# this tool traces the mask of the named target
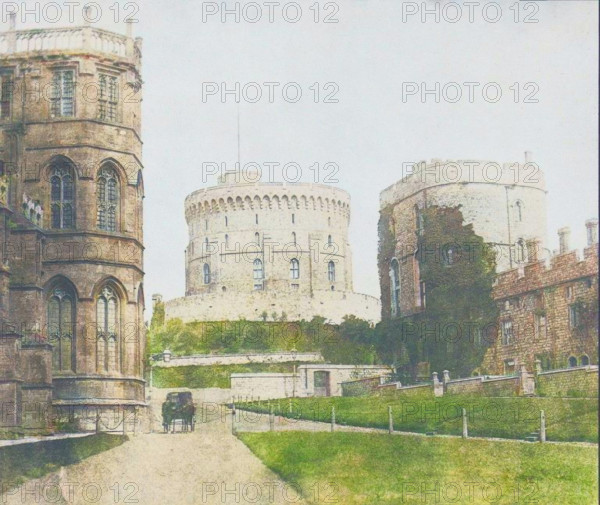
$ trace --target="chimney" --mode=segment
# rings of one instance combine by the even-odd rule
[[[559,254],[563,254],[569,251],[569,247],[570,227],[564,227],[558,230],[559,240]]]
[[[529,163],[532,162],[532,152],[530,151],[525,151],[525,163]]]
[[[10,31],[14,31],[16,28],[16,18],[17,14],[15,12],[11,12],[10,14],[9,12],[9,29]]]
[[[133,38],[133,19],[130,17],[125,21],[126,25],[126,36],[129,38]]]
[[[534,237],[526,241],[528,263],[535,263],[539,260],[540,244],[541,242],[539,238]]]
[[[598,230],[598,219],[590,219],[585,222],[587,233],[587,245],[592,246],[598,242],[597,230]]]

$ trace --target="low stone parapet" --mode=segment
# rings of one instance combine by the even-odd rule
[[[425,384],[418,384],[414,385],[397,387],[395,390],[394,394],[398,395],[409,396],[434,395],[434,385],[429,383]]]
[[[341,383],[342,391],[342,396],[367,396],[374,393],[389,381],[389,376],[376,376],[372,377],[368,377],[347,381]],[[393,383],[393,387],[396,388],[396,383]]]
[[[598,398],[598,365],[585,366],[539,372],[536,378],[537,392],[540,396],[561,397],[585,397]]]
[[[228,354],[219,355],[215,354],[204,354],[185,356],[172,356],[169,361],[158,361],[153,365],[156,367],[163,367],[200,366],[223,365],[258,363],[276,363],[299,362],[322,362],[324,359],[320,352],[277,352],[275,353],[250,353]]]

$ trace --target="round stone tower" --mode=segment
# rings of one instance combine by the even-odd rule
[[[186,297],[166,303],[166,318],[179,317],[185,320],[233,320],[241,317],[254,320],[277,313],[291,320],[308,319],[318,315],[337,321],[347,314],[354,314],[370,320],[377,320],[378,299],[352,292],[352,264],[348,233],[350,217],[350,197],[345,191],[325,185],[301,183],[275,183],[261,182],[259,174],[235,172],[220,178],[218,185],[193,192],[185,199],[185,214],[189,232],[189,242],[186,251]]]
[[[541,258],[546,254],[546,194],[544,174],[540,168],[531,158],[531,153],[526,152],[524,162],[505,163],[483,160],[436,160],[405,165],[402,179],[380,193],[380,239],[382,243],[392,240],[393,244],[385,245],[380,251],[388,251],[393,247],[394,255],[379,258],[383,318],[409,314],[423,309],[421,301],[424,297],[415,253],[422,223],[421,213],[424,208],[431,206],[460,208],[466,225],[471,224],[474,230],[496,253],[496,270],[500,272],[523,265],[534,255]],[[540,250],[528,251],[528,243],[535,244]]]

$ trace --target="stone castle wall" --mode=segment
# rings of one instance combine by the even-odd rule
[[[536,378],[538,387],[538,392],[541,396],[560,397],[598,397],[598,366],[587,366],[573,369],[553,370],[539,373]]]
[[[233,373],[231,376],[231,391],[233,396],[236,401],[244,401],[252,399],[258,399],[262,400],[293,397],[299,396],[300,386],[297,376],[292,373]]]
[[[261,321],[263,312],[270,318],[274,311],[280,316],[284,311],[288,320],[294,321],[303,319],[309,321],[316,316],[321,316],[333,324],[340,324],[345,315],[352,315],[376,323],[380,320],[381,309],[378,298],[367,295],[349,292],[333,291],[315,291],[312,297],[277,291],[261,291],[246,293],[239,293],[226,291],[178,298],[165,302],[165,320],[178,318],[185,322],[202,321],[226,321],[244,319],[252,321]]]
[[[391,367],[372,365],[343,365],[321,364],[298,365],[297,374],[289,373],[231,373],[231,391],[233,396],[242,400],[253,398],[258,400],[294,397],[332,396],[342,396],[343,383],[354,379],[370,377],[389,376],[392,371]],[[326,374],[327,391],[316,386],[315,382],[317,374]]]
[[[49,433],[52,429],[51,423],[52,393],[53,388],[51,364],[52,348],[49,344],[35,343],[21,343],[22,336],[14,334],[2,334],[0,338],[0,431],[6,431],[20,433],[32,432],[41,433]]]
[[[368,396],[376,392],[379,386],[382,385],[382,378],[378,376],[374,377],[370,377],[344,382],[341,384],[342,390],[342,396],[348,397],[349,396]]]
[[[574,365],[597,364],[598,322],[597,300],[598,296],[598,252],[596,243],[586,248],[581,260],[577,251],[569,251],[552,257],[548,266],[542,260],[499,274],[493,293],[499,309],[498,332],[486,354],[481,367],[485,372],[501,374],[516,370],[523,364],[530,370],[535,369],[535,361],[540,359],[543,370],[570,367],[569,359],[575,360]],[[503,326],[510,323],[512,327],[510,339],[503,338]],[[577,312],[577,320],[573,321],[573,309]]]
[[[477,395],[493,397],[500,396],[514,396],[518,394],[520,381],[518,376],[500,377],[487,378],[479,376],[477,377],[453,380],[446,383],[446,389],[445,394],[454,394]]]

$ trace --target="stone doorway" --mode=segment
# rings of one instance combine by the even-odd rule
[[[330,372],[326,371],[314,371],[314,395],[318,397],[326,397],[330,396]]]

